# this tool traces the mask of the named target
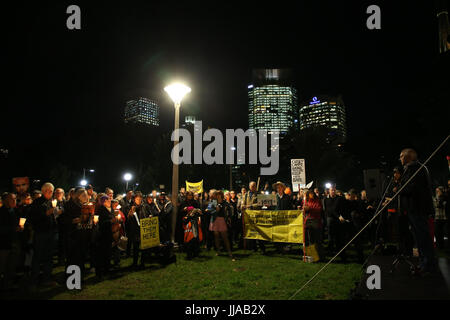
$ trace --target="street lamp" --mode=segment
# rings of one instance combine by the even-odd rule
[[[325,184],[326,189],[330,189],[332,186],[332,184],[328,182],[328,183]]]
[[[179,136],[178,132],[179,126],[179,112],[181,104],[181,101],[185,95],[191,91],[191,89],[183,84],[179,83],[174,83],[164,88],[174,103],[175,110],[174,129],[175,134],[174,145],[174,151],[176,146],[179,142]],[[178,184],[179,175],[178,160],[179,156],[178,152],[174,152],[173,151],[173,156],[172,193],[172,202],[173,206],[172,219],[172,233],[171,237],[173,243],[174,241],[175,229],[177,213],[177,206]]]
[[[126,192],[128,189],[128,182],[132,179],[132,175],[129,173],[125,173],[123,177],[123,178],[126,182]]]
[[[231,192],[232,188],[232,165],[230,162],[229,173],[229,183],[230,189],[229,189]],[[231,152],[235,151],[237,149],[234,146],[230,148]],[[233,158],[234,160],[234,156],[233,154]]]
[[[87,181],[84,179],[80,181],[80,185],[84,187],[87,185]]]

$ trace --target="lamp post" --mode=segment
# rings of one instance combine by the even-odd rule
[[[229,169],[229,185],[230,187],[229,189],[231,192],[232,188],[232,165],[230,162]],[[233,152],[237,149],[234,146],[230,148],[231,152]],[[234,153],[233,155],[233,160],[234,158]]]
[[[174,147],[172,155],[173,164],[172,177],[172,202],[173,206],[172,219],[172,230],[171,239],[173,243],[175,239],[175,229],[177,213],[178,208],[177,207],[178,183],[179,177],[179,170],[178,166],[179,158],[179,153],[174,149],[179,142],[179,135],[178,131],[179,127],[179,112],[181,105],[181,101],[185,95],[191,91],[190,88],[180,83],[176,83],[165,87],[164,89],[168,94],[174,103],[175,110],[174,129],[175,134],[174,143]]]
[[[132,175],[129,173],[125,173],[123,177],[123,178],[126,182],[126,189],[125,191],[129,190],[128,189],[128,182],[132,179]]]
[[[86,170],[88,169],[84,168],[83,169],[83,178],[80,182],[80,184],[83,188],[84,187],[88,184],[88,181],[86,179]],[[89,173],[90,172],[92,173],[96,171],[93,169],[89,169]]]

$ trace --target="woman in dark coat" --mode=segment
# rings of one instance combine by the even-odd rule
[[[194,195],[192,191],[187,191],[186,194],[185,200],[181,202],[178,212],[178,218],[177,216],[176,226],[175,241],[180,245],[184,243],[184,232],[182,224],[184,218],[188,213],[188,207],[192,207],[199,210],[200,206],[199,202],[194,199]]]
[[[112,228],[113,223],[118,223],[119,221],[115,216],[113,211],[111,207],[111,199],[106,195],[101,197],[100,202],[101,206],[99,207],[97,212],[98,216],[98,238],[96,254],[97,258],[96,270],[96,274],[99,279],[102,279],[105,274],[109,271],[111,263],[113,237]]]
[[[85,206],[85,212],[83,215],[83,205],[88,204],[88,196],[86,190],[83,188],[79,188],[74,193],[70,200],[66,202],[63,214],[61,214],[60,218],[68,238],[67,253],[67,260],[66,262],[67,266],[71,265],[75,265],[79,266],[83,275],[85,272],[85,264],[88,252],[93,224],[92,212],[89,212]]]
[[[143,196],[141,192],[136,192],[135,194],[134,203],[131,207],[129,211],[127,216],[128,232],[128,241],[131,241],[131,244],[133,252],[133,262],[132,267],[137,267],[137,265],[140,249],[140,219],[148,218],[151,214],[150,207],[144,204],[143,200]],[[144,268],[144,255],[141,254],[140,266]]]

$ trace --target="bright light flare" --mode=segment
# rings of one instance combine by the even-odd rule
[[[175,83],[165,87],[164,89],[168,94],[175,104],[180,104],[183,98],[187,93],[191,92],[191,88],[183,84],[179,83]]]

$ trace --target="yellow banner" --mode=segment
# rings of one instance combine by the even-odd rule
[[[196,193],[202,193],[203,191],[203,179],[202,181],[195,183],[193,183],[186,181],[186,191],[190,191]]]
[[[246,210],[244,214],[245,239],[251,239],[264,240],[274,242],[303,243],[303,212],[300,210],[280,210],[276,211],[264,210]]]
[[[140,220],[140,233],[141,237],[140,248],[142,250],[154,247],[159,246],[160,242],[159,233],[159,224],[158,217],[153,217]]]

